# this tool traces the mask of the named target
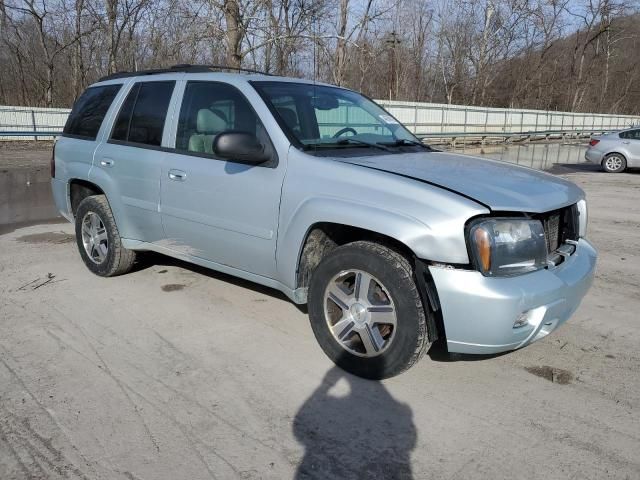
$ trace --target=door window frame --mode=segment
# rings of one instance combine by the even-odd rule
[[[163,146],[167,140],[167,146],[161,149],[175,154],[203,158],[236,164],[247,165],[249,164],[255,167],[268,168],[276,168],[279,163],[279,157],[273,141],[266,125],[268,124],[259,115],[254,106],[241,89],[230,83],[224,81],[201,79],[184,79],[179,82],[174,90],[175,100],[171,128],[168,132],[166,130],[167,138],[163,137]],[[265,132],[266,137],[269,143],[268,147],[271,151],[271,159],[264,163],[256,165],[247,162],[219,157],[214,154],[184,150],[180,150],[176,148],[178,128],[184,97],[188,83],[204,83],[216,85],[222,85],[235,91],[247,104],[251,111],[260,122]]]
[[[158,151],[172,151],[164,145],[172,125],[176,98],[181,82],[177,78],[164,78],[134,78],[126,88],[126,93],[124,93],[110,122],[109,129],[106,136],[106,143]],[[173,82],[174,84],[172,93],[168,103],[167,112],[164,121],[161,143],[159,146],[125,140],[118,140],[111,138],[120,113],[125,104],[128,97],[131,92],[138,84],[147,83],[152,83],[155,82]],[[133,106],[131,114],[135,111],[136,102]]]

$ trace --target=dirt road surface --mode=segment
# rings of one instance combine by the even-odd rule
[[[335,368],[318,348],[304,312],[274,291],[159,256],[151,256],[132,274],[106,280],[92,275],[79,260],[71,224],[47,224],[5,229],[0,238],[0,479],[263,479],[316,478],[514,479],[639,479],[640,471],[640,173],[608,175],[589,167],[564,165],[555,169],[587,190],[590,208],[589,236],[600,252],[597,277],[590,293],[572,319],[552,335],[524,349],[496,357],[448,356],[436,347],[406,374],[383,382],[362,381]]]

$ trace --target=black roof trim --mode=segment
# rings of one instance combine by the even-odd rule
[[[272,74],[256,70],[243,68],[217,65],[202,65],[178,64],[168,68],[143,70],[134,72],[119,72],[105,76],[99,79],[100,82],[115,79],[166,73],[174,73],[178,72],[187,73],[204,73],[216,71],[230,71],[242,73],[251,73],[272,76]]]

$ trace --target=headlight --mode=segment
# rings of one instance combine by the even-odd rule
[[[544,268],[547,264],[547,254],[543,226],[539,220],[517,219],[493,219],[484,219],[472,225],[469,231],[469,239],[475,266],[486,276],[504,276],[521,274]]]
[[[578,201],[577,206],[579,215],[578,220],[578,232],[581,239],[586,237],[587,230],[588,212],[586,200],[584,199]]]

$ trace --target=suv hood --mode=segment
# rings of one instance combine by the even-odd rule
[[[573,183],[540,171],[500,161],[463,155],[440,152],[424,152],[370,157],[344,158],[335,159],[342,162],[387,172],[426,182],[450,190],[479,202],[494,211],[515,211],[535,213],[546,212],[573,204],[584,197],[584,192]]]

